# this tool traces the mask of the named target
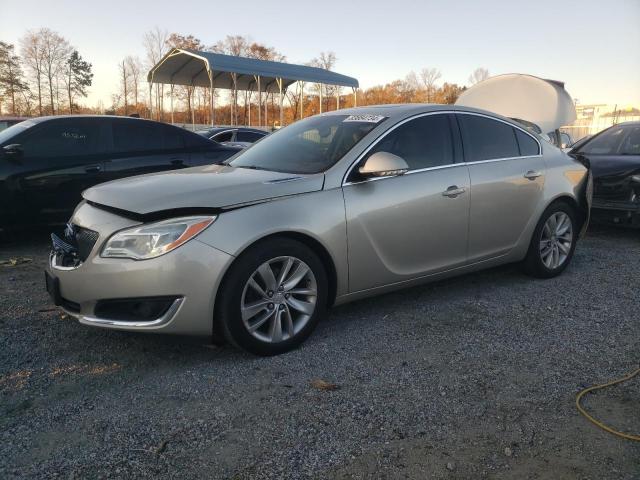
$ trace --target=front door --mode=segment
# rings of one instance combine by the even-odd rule
[[[66,221],[74,208],[81,200],[82,191],[102,181],[105,152],[103,124],[102,119],[78,117],[52,120],[30,130],[20,142],[24,155],[14,166],[16,171],[11,180],[15,190],[19,192],[26,211],[33,216],[32,220],[55,222]]]
[[[405,281],[466,264],[470,181],[466,165],[455,162],[459,149],[458,133],[452,115],[443,113],[420,116],[404,122],[383,136],[364,157],[358,166],[363,164],[371,154],[381,151],[390,152],[403,158],[409,166],[409,172],[400,176],[372,179],[360,178],[356,167],[349,176],[343,188],[345,202],[348,243],[350,292],[354,292]]]

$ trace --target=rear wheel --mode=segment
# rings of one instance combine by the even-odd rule
[[[541,278],[550,278],[559,275],[569,264],[574,253],[578,235],[578,226],[574,208],[567,203],[559,201],[549,206],[542,215],[534,232],[524,265],[525,271],[531,275]]]
[[[269,240],[253,247],[242,255],[232,266],[219,293],[219,306],[216,313],[216,321],[220,323],[225,336],[230,342],[252,353],[259,355],[274,355],[294,349],[309,336],[326,310],[327,296],[327,281],[324,267],[314,252],[302,243],[288,239],[281,238]]]

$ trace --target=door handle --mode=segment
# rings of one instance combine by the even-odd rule
[[[534,180],[539,177],[542,176],[542,172],[538,171],[529,170],[524,174],[524,178],[526,178],[530,180]]]
[[[177,165],[175,166],[183,165],[184,161],[182,158],[174,157],[176,158],[171,158],[170,161],[172,165]]]
[[[85,172],[90,173],[96,173],[102,170],[100,165],[91,165],[85,167]]]
[[[443,193],[442,191],[442,195],[451,198],[455,198],[460,195],[466,192],[466,189],[463,187],[459,187],[455,185],[448,187]]]

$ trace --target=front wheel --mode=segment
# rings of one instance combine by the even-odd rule
[[[569,264],[573,256],[578,236],[576,216],[575,210],[568,204],[563,202],[556,202],[548,207],[543,214],[534,232],[524,265],[525,270],[528,274],[541,278],[551,278],[560,274]]]
[[[285,238],[276,238],[264,242],[253,247],[242,255],[232,266],[219,293],[219,306],[216,313],[216,321],[220,323],[227,340],[239,347],[257,355],[273,355],[286,352],[298,346],[309,336],[326,310],[327,298],[327,277],[322,263],[314,252],[302,243]]]

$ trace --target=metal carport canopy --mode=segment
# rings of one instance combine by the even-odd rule
[[[183,49],[173,49],[156,65],[148,73],[148,82],[155,83],[228,89],[233,89],[235,76],[235,87],[240,90],[248,90],[257,91],[259,82],[261,92],[280,92],[296,81],[358,88],[359,84],[357,79],[319,68],[307,66],[206,52]]]

